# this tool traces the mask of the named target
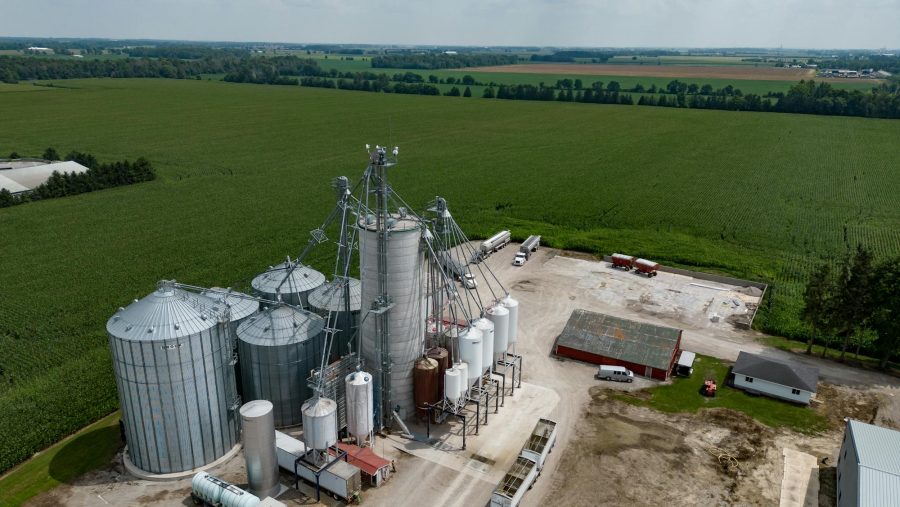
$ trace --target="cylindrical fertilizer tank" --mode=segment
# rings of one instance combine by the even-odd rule
[[[391,364],[389,386],[378,386],[383,389],[389,387],[390,408],[399,407],[400,417],[410,417],[414,411],[413,365],[421,355],[425,333],[424,271],[425,267],[424,252],[419,246],[422,233],[420,223],[408,217],[394,215],[387,222],[386,291],[393,305],[386,313],[388,341],[384,354],[390,357]],[[377,221],[372,217],[362,217],[359,222],[359,240],[362,293],[362,308],[369,310],[380,296],[379,268],[381,257],[379,253],[378,240],[381,233],[377,229]],[[378,333],[375,326],[381,321],[378,315],[371,314],[360,323],[362,357],[378,383],[384,357],[377,351]],[[380,398],[381,405],[388,401]]]
[[[517,341],[518,317],[518,308],[519,304],[517,300],[508,295],[501,300],[501,304],[507,308],[509,312],[508,343],[508,345],[514,345]]]
[[[467,374],[467,385],[470,386],[482,375],[482,362],[483,352],[482,347],[483,343],[481,330],[475,327],[467,328],[452,328],[448,333],[448,337],[452,340],[458,340],[458,344],[460,353],[460,360],[468,365]]]
[[[469,387],[468,377],[469,365],[464,362],[460,362],[455,365],[455,369],[460,372],[460,396],[464,397]]]
[[[454,367],[452,367],[445,370],[444,377],[444,396],[449,400],[454,403],[459,399],[462,388],[462,384],[461,372]]]
[[[416,408],[416,416],[421,419],[427,418],[428,412],[424,405],[437,403],[439,398],[437,377],[439,369],[437,361],[431,358],[423,357],[417,360],[414,367],[414,396]]]
[[[243,451],[246,463],[249,490],[252,494],[262,498],[275,494],[279,488],[278,479],[278,467],[275,442],[275,432],[273,404],[266,400],[253,400],[244,404],[240,409],[243,437]]]
[[[239,427],[235,404],[237,398],[233,368],[229,365],[233,354],[229,341],[228,324],[215,301],[203,296],[178,289],[169,284],[163,284],[151,294],[119,311],[106,323],[130,461],[139,469],[152,474],[178,473],[204,466],[226,455],[237,444]]]
[[[428,357],[436,360],[438,364],[438,394],[441,395],[444,391],[444,373],[449,366],[449,353],[445,348],[439,347],[434,347],[426,351],[426,357]]]
[[[483,372],[487,372],[491,370],[493,366],[494,348],[494,323],[490,320],[486,318],[480,318],[473,321],[473,326],[482,332],[482,361],[481,368]]]
[[[287,261],[270,268],[253,279],[251,284],[256,295],[262,298],[278,302],[280,295],[280,301],[295,306],[308,307],[308,294],[325,282],[325,275],[307,266],[291,261]]]
[[[508,347],[509,311],[506,307],[498,303],[488,308],[485,312],[487,316],[494,324],[494,360],[500,354],[505,352]]]
[[[331,317],[332,321],[327,324],[336,329],[331,350],[333,360],[345,356],[352,351],[358,352],[355,337],[359,324],[361,305],[361,282],[354,278],[336,278],[331,281],[320,286],[309,293],[308,298],[310,309],[325,318]],[[349,313],[347,313],[347,306],[346,301],[349,301]]]
[[[260,503],[260,499],[256,496],[239,488],[204,471],[194,474],[191,483],[193,495],[210,505],[226,507],[255,507]]]
[[[358,438],[363,438],[373,431],[374,406],[373,387],[373,379],[370,373],[359,371],[348,374],[345,380],[346,416],[347,428],[350,434]]]
[[[301,424],[303,417],[300,407],[312,394],[307,385],[307,379],[312,369],[320,366],[324,339],[324,320],[316,314],[284,305],[277,305],[268,308],[249,318],[237,328],[239,352],[243,386],[243,396],[248,399],[268,399],[274,406],[275,427],[285,427]]]
[[[334,400],[322,397],[306,400],[302,407],[303,419],[303,440],[307,447],[316,450],[324,450],[336,443],[337,439],[337,416],[336,412],[337,406]]]

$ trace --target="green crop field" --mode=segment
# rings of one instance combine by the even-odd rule
[[[471,235],[482,237],[506,227],[518,238],[540,233],[549,245],[599,253],[622,251],[666,263],[767,281],[773,285],[756,321],[762,328],[791,336],[803,332],[795,317],[805,275],[821,255],[839,255],[859,241],[873,248],[880,257],[900,254],[900,142],[900,121],[854,118],[414,96],[202,81],[101,79],[66,81],[67,89],[41,88],[41,93],[0,93],[0,151],[36,155],[51,145],[62,153],[75,149],[96,154],[103,162],[145,156],[156,165],[160,178],[149,183],[0,209],[0,416],[0,471],[111,411],[118,405],[105,334],[105,321],[121,306],[152,291],[158,279],[171,278],[188,283],[246,288],[254,275],[289,254],[297,254],[334,201],[329,181],[338,174],[358,178],[366,164],[365,143],[399,144],[402,162],[392,173],[396,189],[413,205],[422,206],[436,195],[446,196],[456,216]],[[319,251],[312,261],[328,271],[328,251]]]

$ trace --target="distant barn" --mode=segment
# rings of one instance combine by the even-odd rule
[[[568,357],[596,364],[622,366],[632,370],[635,374],[662,380],[668,379],[672,371],[681,342],[682,330],[638,322],[579,309],[573,312],[555,346],[555,353],[560,356]]]
[[[73,161],[50,162],[41,160],[28,159],[24,160],[14,159],[16,160],[0,160],[0,189],[5,189],[14,194],[29,192],[47,181],[54,172],[63,173],[82,173],[88,171],[87,167]]]

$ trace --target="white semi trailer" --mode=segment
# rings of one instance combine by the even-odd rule
[[[511,239],[511,234],[509,230],[504,230],[494,235],[482,243],[480,248],[482,257],[485,257],[490,254],[497,251],[507,245]]]
[[[532,486],[538,474],[538,470],[537,463],[531,459],[520,455],[516,459],[510,469],[495,489],[491,496],[490,507],[514,507],[518,506],[525,494]]]
[[[540,418],[533,431],[522,450],[520,455],[536,462],[537,466],[538,472],[542,470],[547,457],[555,444],[557,435],[557,423],[549,419]]]
[[[361,482],[360,469],[342,460],[339,460],[330,464],[327,468],[318,470],[318,479],[315,470],[298,462],[296,466],[296,473],[311,484],[316,485],[332,494],[332,496],[351,502],[361,493]],[[276,431],[276,450],[278,466],[294,474],[296,460],[304,455],[306,451],[304,443],[280,431]]]

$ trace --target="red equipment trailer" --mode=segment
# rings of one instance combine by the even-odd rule
[[[616,253],[611,255],[613,267],[621,268],[629,272],[633,267],[635,258],[632,256]]]
[[[634,262],[634,266],[640,273],[645,274],[649,277],[657,276],[659,268],[659,264],[645,259],[638,259]]]

